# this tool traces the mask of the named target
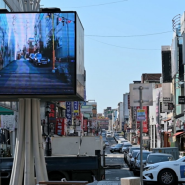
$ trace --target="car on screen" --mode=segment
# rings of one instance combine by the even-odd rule
[[[30,53],[29,57],[29,61],[32,62],[33,62],[35,58],[35,54],[34,53]]]
[[[51,60],[46,57],[43,57],[41,53],[36,53],[35,56],[34,62],[35,66],[45,65],[49,65],[50,61]]]

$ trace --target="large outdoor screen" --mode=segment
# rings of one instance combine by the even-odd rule
[[[8,13],[0,14],[0,95],[72,95],[76,93],[76,58],[75,54],[76,49],[75,36],[75,20],[76,14],[73,12],[63,12],[61,13]]]

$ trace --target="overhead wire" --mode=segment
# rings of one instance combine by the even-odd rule
[[[132,48],[123,46],[119,46],[117,45],[111,44],[94,39],[90,38],[88,39],[90,39],[103,44],[116,47],[121,48],[133,50],[146,50],[144,51],[149,50],[154,50],[158,51],[162,49],[155,49],[141,48]]]
[[[151,33],[147,34],[135,35],[121,35],[123,36],[119,35],[106,35],[108,36],[104,35],[84,35],[87,37],[143,37],[147,36],[158,35],[173,32],[171,31],[165,31],[165,32]]]
[[[89,5],[82,6],[72,7],[62,7],[65,8],[83,8],[88,7],[101,6],[110,4],[114,4],[124,2],[129,0],[119,0],[121,1],[116,1],[112,2],[99,4]]]

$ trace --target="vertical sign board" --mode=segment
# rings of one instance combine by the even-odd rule
[[[78,116],[79,114],[79,106],[78,101],[74,101],[73,104],[74,105],[73,110],[74,116]]]
[[[162,112],[170,112],[172,111],[168,109],[168,103],[172,103],[172,83],[163,83],[162,86]]]
[[[72,125],[72,115],[71,112],[72,114],[71,110],[72,106],[71,108],[72,103],[70,102],[66,102],[66,113],[67,123],[68,125]]]
[[[138,109],[137,112],[137,121],[144,121],[146,119],[145,116],[145,110],[143,109]]]
[[[143,131],[141,132],[146,133],[148,132],[148,107],[147,106],[143,106],[143,109],[140,109],[139,105],[137,108],[136,106],[137,110],[137,116],[138,114],[138,110],[143,110],[145,112],[142,114],[145,114],[145,119],[143,121]],[[138,116],[137,118],[137,129],[141,128],[140,127],[140,121],[142,120],[138,120]]]
[[[51,110],[49,114],[49,123],[51,123],[55,124],[56,122],[56,107],[55,103],[51,103],[50,106],[50,110]]]

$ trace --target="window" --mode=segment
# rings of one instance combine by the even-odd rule
[[[93,117],[96,117],[96,114],[93,114]]]
[[[93,110],[96,110],[96,106],[93,106]]]

